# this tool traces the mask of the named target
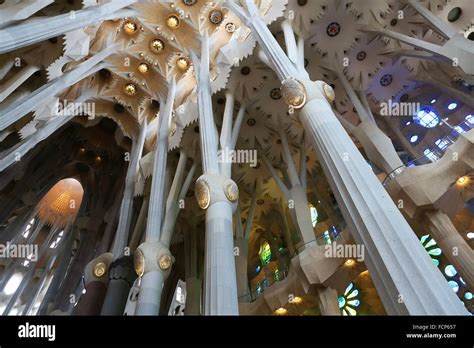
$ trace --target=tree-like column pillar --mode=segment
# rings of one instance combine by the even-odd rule
[[[193,57],[198,83],[199,127],[200,131],[201,153],[204,174],[196,180],[195,191],[199,207],[206,210],[206,221],[204,287],[204,315],[238,315],[238,301],[234,250],[233,229],[233,215],[236,209],[239,194],[237,184],[230,179],[230,164],[226,163],[219,165],[218,150],[218,143],[213,115],[209,71],[209,38],[205,35],[202,41],[202,50],[200,60],[195,56]],[[235,143],[231,141],[232,114],[226,114],[224,118],[221,140],[221,145],[223,149],[232,147]]]
[[[132,257],[126,254],[126,248],[129,232],[133,209],[133,198],[135,183],[138,171],[138,164],[141,157],[147,129],[147,123],[145,118],[138,136],[134,141],[128,170],[126,180],[123,199],[121,204],[119,221],[112,249],[112,253],[114,258],[109,274],[109,283],[101,314],[104,315],[121,315],[125,307],[128,294],[131,286],[136,277],[134,270]]]
[[[148,219],[145,237],[145,242],[141,244],[135,252],[134,258],[135,270],[140,278],[140,291],[138,297],[135,314],[140,315],[158,315],[159,311],[163,284],[165,280],[169,275],[172,264],[174,260],[168,248],[160,242],[165,210],[165,178],[168,149],[168,136],[171,118],[173,109],[176,90],[176,85],[174,79],[169,83],[166,105],[163,100],[161,105],[165,104],[164,109],[159,113],[160,120],[157,133],[157,137],[153,169],[153,175],[148,213]]]

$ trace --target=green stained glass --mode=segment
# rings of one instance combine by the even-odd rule
[[[442,254],[442,252],[440,248],[434,248],[436,249],[432,249],[428,251],[429,254],[434,256],[438,256]]]
[[[261,246],[259,252],[259,256],[261,261],[263,265],[268,265],[271,259],[271,249],[269,244],[265,241]]]
[[[435,240],[429,235],[425,235],[420,238],[420,241],[422,245],[427,252],[431,257],[436,266],[440,265],[439,264],[439,260],[437,260],[437,257],[441,255],[442,251],[438,246]]]
[[[354,284],[351,282],[346,288],[343,295],[338,298],[339,307],[341,311],[344,316],[353,316],[357,315],[357,307],[359,307],[361,303],[359,299],[359,290],[355,288]]]

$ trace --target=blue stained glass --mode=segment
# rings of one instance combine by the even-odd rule
[[[436,126],[440,121],[440,119],[434,108],[430,106],[424,106],[413,116],[413,120],[417,123],[423,127],[428,128],[432,128]]]
[[[324,239],[326,244],[331,244],[331,239],[328,231],[326,231],[323,233],[323,237]]]
[[[470,114],[471,115],[467,115],[465,118],[466,121],[473,125],[474,125],[474,115]]]
[[[447,276],[450,277],[454,277],[457,273],[456,269],[451,265],[447,265],[449,266],[446,266],[444,271]]]
[[[432,249],[427,252],[431,255],[438,256],[442,254],[442,250],[439,248],[434,248],[436,249]]]
[[[353,306],[358,307],[360,305],[360,301],[358,300],[350,300],[352,301],[348,301],[348,305],[349,304]]]
[[[338,298],[339,308],[343,308],[345,306],[346,302],[344,298],[344,296],[343,298],[342,296]]]
[[[448,282],[448,283],[455,293],[457,293],[459,289],[459,284],[455,281],[452,280]]]
[[[455,126],[454,128],[457,133],[461,134],[467,132],[460,126]]]
[[[425,149],[423,153],[424,153],[425,156],[433,162],[437,161],[438,159],[438,157],[429,149]]]
[[[343,315],[348,316],[353,316],[357,315],[356,307],[360,306],[361,302],[358,298],[360,292],[355,288],[353,283],[351,281],[345,290],[344,295],[338,298],[339,307]]]
[[[457,108],[458,104],[454,102],[452,104],[451,102],[448,106],[448,109],[451,110],[453,110]]]

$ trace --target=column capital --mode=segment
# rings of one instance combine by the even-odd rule
[[[168,277],[171,271],[171,267],[175,260],[168,248],[159,241],[150,241],[141,244],[134,253],[134,264],[136,273],[140,277],[149,272],[159,272],[163,273],[165,279]]]
[[[332,87],[324,81],[313,81],[291,77],[282,81],[281,91],[283,100],[290,108],[297,109],[301,109],[310,101],[314,99],[323,100],[331,104],[335,99],[335,93]]]
[[[86,285],[93,282],[101,282],[107,284],[109,279],[108,274],[111,264],[113,260],[113,253],[105,253],[90,261],[86,266],[84,272],[84,280]]]
[[[219,174],[204,174],[197,179],[195,186],[196,197],[198,204],[201,209],[206,209],[211,205],[218,202],[227,202],[231,204],[233,212],[235,212],[239,195],[238,185],[231,179]]]

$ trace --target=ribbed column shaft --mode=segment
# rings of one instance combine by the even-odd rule
[[[235,258],[233,252],[234,244],[232,230],[232,208],[230,204],[226,202],[217,202],[210,205],[207,211],[206,220],[206,244],[205,267],[205,282],[204,315],[238,315],[238,302],[235,263]]]

